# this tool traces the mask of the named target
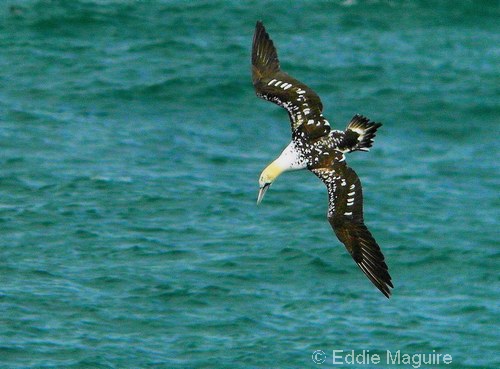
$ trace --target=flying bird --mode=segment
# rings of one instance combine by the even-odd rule
[[[389,299],[393,285],[381,249],[364,223],[363,210],[363,200],[361,183],[355,171],[346,164],[345,154],[355,151],[369,151],[377,131],[382,124],[374,122],[360,115],[354,115],[344,131],[332,130],[328,121],[322,114],[323,107],[319,96],[310,88],[281,70],[276,49],[262,22],[257,21],[252,48],[252,79],[257,96],[281,106],[288,112],[291,124],[292,140],[277,158],[262,171],[259,180],[260,189],[258,194],[257,203],[261,202],[267,190],[280,174],[286,171],[308,169],[323,181],[327,188],[329,201],[327,217],[337,237],[345,246],[358,266],[376,287]]]

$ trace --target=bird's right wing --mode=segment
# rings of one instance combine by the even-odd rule
[[[309,138],[314,139],[330,133],[330,126],[327,120],[323,117],[322,112],[323,107],[320,98],[314,91],[304,84],[285,73],[281,71],[276,50],[273,43],[265,29],[261,21],[257,21],[252,48],[252,78],[257,96],[269,101],[273,102],[287,110],[289,114],[292,126],[292,131],[296,131],[300,126]]]
[[[363,199],[361,183],[355,171],[347,166],[342,153],[335,150],[311,171],[319,177],[327,186],[329,198],[328,219],[337,237],[345,246],[359,267],[371,281],[385,296],[389,299],[393,285],[381,249],[364,223],[363,212]]]

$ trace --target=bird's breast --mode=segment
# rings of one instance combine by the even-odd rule
[[[307,168],[308,163],[303,151],[301,147],[298,146],[296,141],[292,140],[288,146],[287,146],[276,160],[277,164],[281,166],[286,171],[294,170],[298,170]]]

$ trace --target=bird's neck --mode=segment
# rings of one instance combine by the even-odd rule
[[[307,163],[297,148],[293,140],[283,151],[280,155],[271,165],[281,169],[280,174],[285,171],[298,170],[307,168]]]

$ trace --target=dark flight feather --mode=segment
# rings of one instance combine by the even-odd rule
[[[257,96],[274,103],[284,108],[288,111],[294,133],[300,126],[309,138],[315,139],[328,134],[330,130],[329,122],[323,117],[322,112],[323,107],[320,98],[314,91],[304,84],[285,73],[281,71],[276,49],[273,43],[261,22],[257,22],[253,40],[252,53],[252,78]]]
[[[386,297],[390,297],[393,286],[384,257],[379,246],[364,223],[363,212],[363,199],[361,182],[354,170],[347,166],[340,151],[334,150],[321,162],[310,170],[324,182],[328,190],[329,200],[328,220],[339,240],[343,243],[350,254],[359,267],[371,281]]]

